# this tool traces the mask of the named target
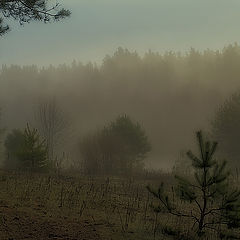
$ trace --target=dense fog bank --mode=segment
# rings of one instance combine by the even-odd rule
[[[148,51],[142,58],[136,53],[120,48],[111,56],[107,56],[103,59],[102,64],[98,66],[92,63],[84,65],[75,61],[70,65],[50,66],[46,68],[39,68],[35,66],[2,66],[0,77],[0,107],[2,111],[2,124],[8,130],[25,127],[26,123],[35,124],[35,115],[38,104],[43,101],[54,99],[65,115],[70,129],[61,140],[61,150],[68,152],[77,151],[78,142],[85,134],[102,126],[120,114],[127,114],[135,120],[142,124],[146,131],[152,144],[152,151],[145,163],[151,167],[157,166],[161,168],[171,167],[180,150],[191,148],[195,129],[201,129],[210,130],[210,123],[218,106],[231,94],[237,90],[240,84],[240,47],[236,44],[225,47],[220,51],[207,50],[201,53],[193,49],[183,55],[172,52],[162,55]],[[70,154],[76,158],[78,154]]]

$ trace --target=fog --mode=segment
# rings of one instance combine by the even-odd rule
[[[2,65],[0,77],[0,106],[2,113],[2,125],[9,131],[14,128],[24,128],[27,122],[35,126],[35,114],[37,107],[40,102],[54,98],[66,117],[69,126],[69,130],[62,139],[61,151],[69,152],[73,159],[79,156],[73,152],[77,152],[79,141],[84,135],[101,127],[121,114],[126,114],[141,124],[146,131],[152,145],[152,150],[145,162],[147,167],[171,168],[180,151],[191,148],[193,143],[194,131],[200,129],[211,131],[211,122],[217,109],[232,93],[236,92],[239,86],[240,68],[240,48],[236,43],[217,51],[208,50],[200,51],[192,49],[182,55],[174,52],[167,52],[163,55],[150,51],[141,56],[136,52],[132,52],[119,47],[113,55],[107,55],[98,66],[93,63],[83,64],[76,61],[69,65],[50,66],[46,67],[9,65]]]

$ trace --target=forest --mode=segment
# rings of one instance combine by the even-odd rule
[[[238,94],[237,90],[239,83],[240,67],[239,69],[240,47],[236,44],[232,44],[219,51],[206,50],[202,52],[192,49],[184,55],[172,52],[161,55],[157,53],[149,52],[140,57],[136,52],[131,52],[126,49],[119,48],[112,56],[106,56],[101,65],[90,63],[84,65],[75,61],[70,65],[51,66],[42,68],[35,66],[2,66],[0,81],[1,119],[1,125],[5,130],[5,135],[13,129],[24,129],[27,123],[34,127],[39,127],[40,116],[37,117],[41,105],[52,104],[57,108],[59,117],[65,123],[58,140],[59,150],[58,157],[64,152],[72,155],[70,159],[78,158],[79,142],[84,136],[101,128],[119,116],[125,114],[142,125],[146,132],[152,145],[152,149],[145,164],[150,168],[170,169],[180,151],[187,149],[192,145],[192,134],[200,128],[213,133],[213,123],[219,110],[234,94]]]
[[[65,239],[62,235],[66,231],[43,225],[42,211],[46,213],[46,219],[54,219],[57,223],[62,216],[67,219],[72,236],[82,239],[81,234],[90,239],[107,239],[111,236],[115,239],[221,239],[238,239],[238,227],[240,223],[239,208],[240,193],[237,189],[238,184],[239,154],[238,140],[239,136],[240,100],[239,84],[240,46],[236,43],[229,45],[218,51],[198,51],[192,48],[184,54],[167,51],[164,55],[150,51],[142,56],[135,52],[120,48],[112,55],[107,55],[100,65],[92,63],[84,64],[75,61],[70,65],[64,65],[44,67],[11,65],[2,67],[0,76],[1,130],[1,183],[3,202],[17,207],[17,209],[30,208],[33,215],[35,210],[41,215],[34,220],[44,228],[41,237],[32,239]],[[9,217],[15,211],[10,211],[4,224],[15,228]],[[84,230],[77,233],[73,224],[76,220]],[[31,232],[28,228],[19,239],[27,239],[26,233]],[[199,157],[189,150],[199,151]],[[49,228],[56,233],[47,235]],[[26,219],[31,213],[22,213]],[[167,220],[168,213],[172,216],[171,221]],[[91,231],[98,232],[96,237]],[[19,212],[16,218],[22,218]]]
[[[240,190],[239,185],[240,157],[240,44],[233,39],[238,39],[239,5],[238,1],[196,1],[184,0],[114,1],[104,0],[98,1],[0,0],[0,192],[0,240],[163,240],[221,240],[240,239]]]

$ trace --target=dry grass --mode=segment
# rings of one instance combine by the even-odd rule
[[[165,226],[171,226],[187,233],[191,237],[190,228],[190,224],[181,218],[174,218],[162,213],[156,214],[149,206],[155,201],[146,189],[146,184],[158,185],[161,181],[172,182],[172,177],[167,175],[160,176],[159,179],[144,180],[129,178],[97,177],[57,176],[7,172],[1,172],[0,180],[1,196],[0,208],[2,215],[2,228],[0,228],[0,234],[8,232],[8,236],[1,239],[11,239],[12,234],[14,239],[91,239],[91,230],[93,239],[116,239],[139,240],[172,239],[161,233]],[[48,226],[57,225],[62,226],[67,225],[69,229],[67,233],[63,228],[56,229],[49,227],[48,231],[53,231],[55,234],[49,234],[48,238],[34,237],[33,228],[26,228],[25,238],[20,236],[17,232],[22,230],[11,229],[13,222],[7,220],[11,214],[13,216],[15,214],[19,221],[26,221],[27,217],[30,221],[22,224],[34,226],[36,231],[43,231],[35,226],[37,221],[39,226],[45,222],[49,222]],[[80,234],[75,237],[76,229],[81,229],[78,231],[89,233],[85,237]],[[213,232],[207,239],[217,239]],[[176,204],[180,204],[175,197],[173,192],[173,196]],[[33,237],[26,238],[26,234]]]

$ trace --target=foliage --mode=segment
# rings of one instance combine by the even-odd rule
[[[97,171],[105,173],[120,173],[132,170],[142,166],[143,160],[146,156],[146,154],[150,151],[151,147],[145,132],[139,123],[132,121],[128,115],[118,116],[117,119],[106,126],[101,130],[94,134],[85,138],[82,142],[80,148],[84,161],[86,171]]]
[[[10,168],[16,169],[20,167],[21,165],[19,161],[18,155],[22,148],[24,144],[24,134],[21,130],[15,129],[13,131],[8,134],[5,140],[5,143],[4,143],[6,151],[6,158],[4,164],[5,168],[12,169]]]
[[[239,160],[240,152],[239,144],[240,134],[240,93],[235,93],[229,98],[221,105],[216,113],[214,120],[212,122],[212,130],[213,134],[218,140],[222,142],[221,147],[221,153],[227,155],[225,156],[229,158],[233,161],[231,163],[236,166],[240,166],[240,158]]]
[[[35,21],[43,21],[46,23],[52,20],[57,20],[70,16],[70,11],[63,8],[59,10],[59,2],[52,6],[48,6],[50,1],[46,0],[1,0],[0,3],[0,11],[4,17],[5,18],[11,18],[18,21],[21,25],[25,23],[27,23],[34,20]],[[9,31],[9,27],[8,25],[4,25],[3,20],[1,17],[0,22],[0,35],[2,35]]]
[[[154,207],[154,210],[158,212],[165,210],[171,215],[179,217],[185,217],[191,219],[196,232],[200,236],[206,232],[206,229],[217,229],[219,225],[225,225],[229,228],[236,228],[240,227],[240,191],[231,188],[231,186],[228,181],[229,173],[226,169],[226,161],[220,162],[216,161],[214,155],[217,148],[217,142],[206,141],[203,139],[202,132],[197,132],[197,136],[199,151],[199,156],[197,156],[190,151],[187,152],[187,155],[192,162],[192,167],[194,171],[194,178],[184,178],[176,175],[176,179],[178,183],[177,187],[175,187],[175,191],[181,200],[190,204],[188,208],[183,208],[179,209],[170,198],[169,194],[166,192],[163,182],[157,191],[148,186],[147,188],[152,195],[160,201],[160,205]]]
[[[113,151],[113,155],[117,156],[123,161],[125,161],[121,164],[126,165],[122,167],[128,169],[128,164],[137,166],[136,165],[139,163],[145,158],[147,153],[151,150],[150,144],[146,135],[144,131],[139,123],[134,123],[127,115],[123,115],[118,117],[115,121],[111,122],[105,129],[104,127],[103,133],[105,137],[110,139],[112,143],[111,147]]]
[[[35,171],[36,170],[40,170],[48,167],[47,148],[46,143],[45,145],[45,140],[42,140],[36,128],[31,129],[28,124],[24,132],[24,144],[21,150],[18,154],[19,159],[22,163],[25,168],[28,169]]]
[[[5,142],[5,146],[7,151],[7,157],[5,165],[11,167],[16,168],[18,167],[26,170],[37,171],[47,169],[49,166],[47,155],[47,147],[44,140],[42,140],[36,128],[30,128],[28,124],[23,133],[21,130],[13,130],[7,137]]]

